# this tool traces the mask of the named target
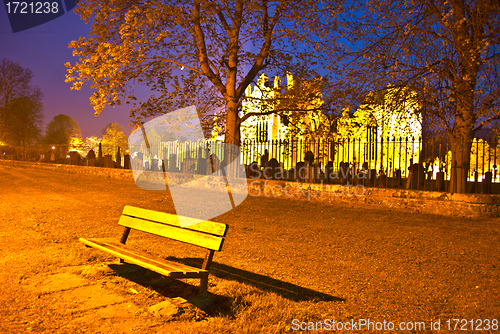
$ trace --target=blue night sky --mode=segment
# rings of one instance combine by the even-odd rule
[[[89,101],[91,90],[87,83],[80,91],[70,91],[71,84],[64,82],[66,73],[65,62],[75,63],[72,54],[72,50],[68,48],[69,41],[76,40],[81,36],[87,36],[90,31],[90,24],[86,25],[77,14],[72,11],[42,25],[23,31],[13,33],[9,23],[5,6],[1,4],[0,9],[0,59],[5,58],[19,62],[22,67],[32,69],[34,76],[32,84],[39,86],[43,93],[44,119],[43,131],[55,115],[62,114],[67,114],[80,124],[83,139],[89,136],[101,136],[101,131],[108,122],[116,122],[122,125],[129,131],[128,122],[129,108],[125,106],[113,108],[109,107],[102,112],[102,116],[94,117],[94,111]]]

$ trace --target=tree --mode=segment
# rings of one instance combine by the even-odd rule
[[[73,120],[73,118],[67,115],[63,114],[55,115],[52,120],[47,126],[45,135],[43,141],[45,144],[62,145],[71,145],[73,141],[81,138],[80,127],[77,122]]]
[[[123,153],[123,149],[128,147],[128,137],[125,135],[123,127],[117,123],[108,123],[102,131],[103,136],[102,145],[104,154],[110,154],[115,157],[119,147],[121,150],[122,155]]]
[[[242,121],[238,114],[246,88],[264,68],[268,73],[292,70],[301,77],[308,67],[315,66],[326,60],[322,55],[336,41],[327,38],[335,25],[334,17],[338,4],[311,0],[241,0],[227,1],[193,0],[161,0],[126,2],[119,1],[110,3],[94,0],[80,1],[77,11],[85,22],[92,20],[92,30],[90,36],[70,43],[74,55],[80,58],[74,65],[67,63],[68,73],[66,81],[73,83],[72,89],[80,89],[85,82],[90,81],[95,92],[90,99],[96,114],[100,114],[105,106],[120,105],[124,99],[135,104],[130,116],[138,123],[143,119],[194,104],[205,117],[202,126],[213,124],[212,118],[214,109],[222,107],[219,117],[224,117],[225,142],[239,144],[239,127]],[[155,93],[146,101],[136,102],[134,88],[136,84],[149,86]]]
[[[4,124],[3,132],[1,132],[0,139],[6,143],[15,146],[25,146],[33,144],[41,136],[41,124],[43,120],[42,105],[40,101],[32,97],[18,97],[11,100],[7,106],[5,116],[3,120]]]
[[[500,3],[495,1],[437,0],[397,0],[393,1],[361,1],[342,26],[346,28],[343,35],[350,39],[354,50],[344,71],[344,87],[358,87],[358,92],[369,90],[385,89],[389,86],[400,90],[399,99],[395,99],[395,103],[401,103],[411,94],[416,94],[422,115],[433,120],[436,127],[445,130],[450,138],[455,176],[452,176],[452,192],[465,192],[467,176],[470,165],[471,144],[475,131],[500,119],[499,41],[500,35]]]
[[[41,102],[42,95],[39,88],[31,85],[30,82],[33,77],[32,70],[23,68],[18,62],[14,62],[4,57],[0,62],[0,136],[5,137],[1,134],[7,130],[6,125],[9,112],[9,108],[17,108],[23,103],[26,107],[29,103],[33,107],[32,111],[41,108]],[[17,99],[21,99],[16,102],[12,102]],[[11,117],[10,122],[15,121]]]

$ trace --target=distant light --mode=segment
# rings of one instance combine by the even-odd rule
[[[65,157],[70,158],[70,156],[68,155]]]
[[[52,146],[52,149],[55,149],[55,146]]]

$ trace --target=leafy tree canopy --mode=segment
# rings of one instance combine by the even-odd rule
[[[42,106],[39,97],[35,98],[33,95],[30,97],[18,97],[10,101],[7,107],[4,119],[4,130],[0,135],[1,140],[6,143],[15,146],[24,146],[33,144],[41,137],[41,128],[43,119]]]
[[[17,142],[21,141],[28,142],[36,138],[36,131],[32,132],[36,127],[40,117],[42,108],[41,102],[42,94],[39,88],[31,84],[31,79],[33,78],[33,74],[31,70],[22,67],[19,62],[14,62],[4,57],[0,62],[0,136],[6,138],[6,136],[10,138],[3,141]],[[13,123],[18,131],[22,131],[23,135],[14,140],[13,136],[14,132]],[[30,117],[33,116],[33,120],[25,119],[27,127],[23,128],[19,118],[26,117]],[[11,113],[21,110],[23,110],[23,115],[11,115]],[[2,136],[2,132],[8,132],[8,134]]]
[[[81,139],[80,125],[71,117],[67,115],[63,114],[55,115],[52,120],[47,126],[45,135],[43,141],[45,144],[60,145],[70,145],[74,139]]]
[[[410,95],[416,93],[419,109],[427,119],[426,126],[433,125],[447,132],[451,142],[453,158],[457,177],[453,176],[452,191],[464,192],[469,165],[471,143],[475,131],[500,119],[500,82],[499,78],[500,58],[500,3],[496,1],[440,0],[397,0],[393,1],[353,1],[351,10],[345,12],[343,24],[339,24],[343,29],[343,35],[353,51],[345,57],[347,64],[341,74],[344,80],[338,82],[336,89],[350,95],[352,100],[361,100],[371,91],[377,91],[390,87],[399,89],[399,97],[392,100],[395,105],[386,107],[397,109]]]
[[[103,154],[109,154],[114,155],[118,152],[118,148],[120,148],[122,154],[124,154],[124,150],[126,150],[128,146],[128,138],[125,134],[123,127],[120,124],[112,122],[114,123],[108,123],[102,131],[103,136],[102,144]]]
[[[331,30],[335,28],[335,14],[339,7],[336,1],[296,0],[259,1],[255,0],[214,1],[206,0],[161,0],[127,2],[123,1],[104,2],[96,0],[80,1],[77,11],[86,22],[92,22],[92,30],[89,36],[69,43],[79,61],[72,65],[68,63],[67,81],[73,84],[73,89],[80,89],[87,80],[96,91],[90,98],[96,114],[100,114],[105,106],[119,105],[124,102],[133,104],[130,115],[137,123],[147,118],[194,104],[205,118],[202,124],[205,128],[212,123],[213,111],[221,107],[225,125],[226,142],[238,143],[240,119],[237,111],[246,88],[264,68],[268,73],[291,71],[305,77],[308,69],[330,61],[324,55],[336,41],[329,38]],[[147,101],[138,101],[134,93],[134,85],[147,85],[154,92]]]

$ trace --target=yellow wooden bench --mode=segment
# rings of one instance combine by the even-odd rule
[[[228,228],[227,224],[182,217],[192,221],[193,225],[186,227],[180,227],[178,216],[171,214],[138,208],[130,206],[125,206],[118,224],[126,227],[119,242],[107,239],[96,238],[88,239],[81,238],[78,240],[89,247],[93,247],[109,253],[128,263],[132,263],[172,278],[200,278],[200,294],[207,294],[209,270],[215,251],[221,251],[224,239]],[[136,230],[146,232],[201,247],[206,249],[206,254],[202,267],[198,268],[163,259],[133,248],[125,244],[131,230]]]

